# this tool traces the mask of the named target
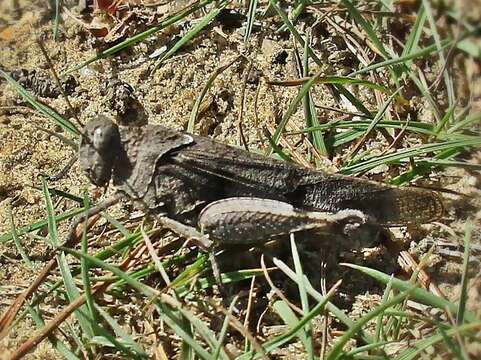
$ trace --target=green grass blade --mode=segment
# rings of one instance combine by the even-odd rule
[[[446,134],[453,134],[464,129],[466,129],[472,127],[474,128],[474,125],[480,123],[481,121],[481,112],[477,112],[467,116],[464,120],[460,120],[456,121],[454,125],[449,128],[446,132],[448,133]]]
[[[228,310],[228,314],[225,318],[217,340],[218,344],[213,354],[212,358],[215,360],[219,359],[221,353],[222,345],[226,337],[229,324],[229,317],[233,313],[236,302],[237,304],[238,296],[235,296],[229,306]]]
[[[23,235],[35,231],[39,230],[47,226],[48,220],[42,220],[38,222],[16,229],[18,235]],[[55,216],[55,222],[57,223],[66,220],[70,219],[84,212],[84,208],[79,208],[77,209],[72,209],[63,213],[59,215]],[[11,232],[0,236],[0,243],[4,243],[13,239],[13,234]]]
[[[407,56],[415,52],[419,48],[419,44],[422,34],[424,30],[424,26],[426,19],[426,12],[423,4],[421,4],[419,10],[418,8],[416,19],[409,36],[407,40],[402,53],[402,57]],[[405,65],[409,68],[412,65],[412,61],[407,61]]]
[[[296,21],[299,16],[301,15],[305,8],[308,2],[304,0],[300,0],[290,15],[290,19],[292,19],[292,21]],[[280,28],[275,31],[275,33],[279,34],[284,31],[288,29],[288,27],[285,23]]]
[[[203,0],[205,1],[196,2],[174,14],[160,23],[160,24],[143,32],[133,36],[110,48],[100,52],[96,55],[68,69],[59,75],[61,76],[65,76],[86,66],[95,61],[111,56],[124,49],[130,46],[143,41],[152,35],[173,24],[183,19],[189,15],[211,3],[214,0]]]
[[[453,313],[458,313],[458,306],[452,302],[436,296],[423,289],[417,288],[410,295],[411,298],[421,303],[438,308],[442,310],[448,309]],[[363,273],[372,277],[378,281],[386,284],[391,280],[392,287],[400,291],[405,291],[412,287],[412,283],[394,278],[377,270],[352,264],[343,263],[342,265],[361,271]],[[465,317],[467,321],[472,322],[476,321],[476,316],[470,312],[466,312]]]
[[[67,360],[80,360],[80,358],[75,355],[64,343],[59,340],[55,336],[51,335],[48,338],[53,347]],[[26,308],[35,323],[37,328],[41,328],[45,326],[45,323],[40,314],[33,306],[27,305]]]
[[[445,334],[439,334],[425,338],[424,339],[411,344],[409,348],[397,356],[394,360],[408,360],[419,359],[420,354],[425,350],[433,346],[437,343],[443,340],[445,336],[454,336],[457,334],[468,334],[473,331],[481,329],[481,322],[476,322],[474,323],[468,324],[455,328],[450,329],[445,332]]]
[[[122,341],[123,344],[125,344],[142,358],[148,358],[148,356],[140,345],[138,345],[128,333],[118,324],[116,320],[112,317],[104,310],[99,306],[95,305],[97,312],[102,316],[112,329],[115,333]]]
[[[25,263],[30,269],[33,269],[33,264],[30,260],[23,247],[20,239],[18,236],[14,220],[11,206],[9,206],[8,211],[11,230],[11,233],[16,247],[22,259]]]
[[[414,121],[407,122],[403,120],[381,120],[376,125],[377,128],[406,130],[418,134],[422,134],[431,136],[435,136],[434,127],[432,124]],[[301,131],[292,132],[286,133],[289,135],[303,133],[309,133],[313,131],[320,130],[324,131],[328,130],[345,129],[355,129],[364,132],[368,129],[372,121],[364,120],[351,120],[349,121],[334,121],[307,128]]]
[[[321,125],[317,116],[317,111],[312,96],[311,91],[307,91],[309,92],[303,97],[304,110],[307,126],[316,126]],[[318,151],[320,155],[327,156],[328,152],[324,139],[323,135],[321,131],[315,131],[311,133],[314,147]],[[304,50],[303,67],[303,76],[307,76],[309,73],[309,64],[308,47],[310,43],[309,39],[306,39],[305,44]]]
[[[435,128],[434,131],[436,134],[436,135],[440,133],[444,128],[449,121],[450,120],[453,118],[456,107],[457,104],[455,103],[448,109],[442,119],[437,123]]]
[[[61,117],[59,114],[49,107],[37,101],[33,95],[32,95],[26,90],[14,79],[7,73],[0,68],[0,75],[4,77],[23,98],[28,102],[37,110],[62,128],[69,132],[78,139],[80,132],[73,123]]]
[[[440,68],[444,69],[447,68],[446,59],[442,50],[441,49],[441,37],[437,30],[436,20],[434,17],[430,1],[423,0],[422,2],[426,11],[427,18],[429,23],[431,32],[435,42],[439,50],[439,54]],[[448,70],[443,72],[443,77],[445,84],[446,91],[448,96],[448,103],[450,107],[455,106],[455,98],[454,87],[452,79]]]
[[[348,327],[354,326],[354,322],[340,309],[330,302],[327,302],[326,309],[330,312],[341,322]],[[290,269],[287,265],[278,259],[274,259],[273,261],[276,266],[286,275],[293,281],[296,282],[299,280],[296,273]],[[325,297],[323,295],[313,288],[308,279],[305,276],[303,279],[307,293],[313,297],[316,301],[320,302],[324,301]],[[367,334],[362,334],[362,338],[368,343],[372,343],[372,338]]]
[[[447,141],[441,143],[420,145],[393,153],[394,154],[388,154],[377,157],[355,164],[344,167],[340,172],[344,174],[353,174],[370,170],[382,164],[387,164],[407,158],[429,153],[434,152],[439,152],[447,149],[473,147],[481,145],[481,138],[474,137],[470,139]]]
[[[304,275],[295,240],[294,234],[291,234],[290,239],[292,256],[296,273],[298,277],[298,281],[297,281],[302,308],[304,314],[309,313],[309,304],[306,290],[304,282],[302,281],[305,275]],[[303,335],[305,348],[309,359],[314,359],[314,349],[312,335],[312,329],[309,323],[308,323],[301,333]]]
[[[315,83],[318,77],[313,76],[303,85],[296,96],[291,102],[286,112],[282,118],[273,135],[272,138],[273,143],[276,145],[279,143],[281,135],[285,128],[290,118],[296,111],[298,106],[303,99],[307,95],[311,88]],[[317,75],[320,76],[320,74]]]
[[[226,64],[218,68],[211,74],[196,100],[192,109],[191,115],[187,127],[187,131],[192,133],[194,130],[195,123],[197,119],[199,109],[204,98],[207,92],[212,86],[216,78],[239,59],[239,57],[237,57],[232,60]]]
[[[245,30],[244,35],[244,42],[248,41],[252,32],[253,25],[255,20],[255,15],[257,7],[258,0],[250,0],[249,3],[248,11],[246,17],[247,17],[247,21]]]
[[[342,0],[342,2],[349,12],[352,17],[355,21],[366,33],[371,41],[376,47],[381,54],[385,59],[389,59],[390,57],[389,53],[385,49],[384,45],[377,36],[374,30],[371,25],[367,22],[361,14],[353,5],[349,0]]]
[[[402,302],[406,298],[412,294],[417,288],[412,286],[409,289],[396,296],[390,300],[382,304],[374,309],[357,321],[345,333],[335,344],[326,358],[328,360],[334,360],[339,359],[342,353],[342,350],[347,343],[349,341],[370,321],[379,315],[387,309],[393,306]]]
[[[55,13],[53,31],[53,36],[55,41],[57,41],[58,37],[59,26],[60,18],[60,13],[62,4],[62,0],[54,0],[55,6]]]
[[[272,306],[273,309],[286,325],[287,325],[291,328],[295,327],[299,321],[299,319],[291,308],[284,300],[279,300],[274,302]],[[306,350],[312,347],[312,339],[310,334],[304,329],[304,331],[300,331],[297,335]],[[311,350],[307,355],[311,358],[312,352]]]
[[[359,70],[353,72],[347,75],[351,77],[372,71],[381,68],[393,65],[405,63],[410,60],[416,59],[428,55],[433,52],[437,52],[448,47],[453,45],[454,41],[452,40],[443,40],[441,43],[441,49],[437,48],[436,44],[433,44],[410,54],[376,63],[365,67]]]
[[[90,268],[88,260],[87,261],[83,256],[81,260],[81,276],[83,284],[85,296],[86,296],[86,304],[89,312],[89,316],[94,322],[98,322],[98,319],[92,292],[91,282],[89,274],[89,270]],[[81,249],[82,253],[87,254],[88,250],[87,225],[88,219],[86,218],[84,222],[83,231],[82,230]],[[90,205],[87,192],[85,192],[84,195],[83,203],[86,213],[90,209]]]
[[[175,53],[184,45],[192,39],[215,18],[217,17],[221,10],[227,6],[230,1],[225,1],[221,3],[216,7],[212,10],[200,21],[192,28],[164,54],[157,62],[154,67],[154,70],[159,68],[163,63]]]
[[[293,338],[297,336],[308,323],[321,312],[323,311],[328,302],[329,298],[327,296],[321,301],[294,326],[290,330],[263,344],[263,348],[265,349],[266,353],[268,353],[278,348],[289,341]],[[249,352],[239,357],[239,360],[244,360],[252,358],[253,352]],[[255,359],[261,357],[261,354],[256,354],[253,358]]]
[[[58,237],[57,225],[55,219],[55,213],[51,197],[48,189],[46,180],[42,176],[42,187],[45,198],[49,233],[50,242],[54,248],[58,248],[61,242]],[[80,293],[76,286],[65,255],[64,253],[57,254],[57,260],[67,294],[68,297],[71,302],[80,297]],[[83,331],[88,338],[93,337],[93,332],[90,323],[80,311],[76,311],[75,314]],[[85,305],[78,310],[88,311]]]
[[[362,138],[355,146],[351,151],[347,157],[349,159],[356,155],[367,138],[376,127],[379,122],[381,121],[390,105],[393,100],[401,89],[399,89],[394,93],[384,102],[379,110],[367,128]]]
[[[464,247],[463,266],[462,276],[461,283],[461,293],[459,302],[459,306],[456,319],[456,323],[459,327],[463,324],[465,315],[467,298],[467,288],[469,277],[468,271],[469,263],[470,251],[471,237],[473,229],[473,224],[471,220],[468,220],[465,225]]]

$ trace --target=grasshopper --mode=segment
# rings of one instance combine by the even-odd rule
[[[374,224],[381,227],[425,223],[430,222],[442,216],[443,206],[439,196],[431,191],[415,188],[399,188],[371,181],[331,174],[255,154],[216,142],[211,139],[173,130],[159,125],[149,125],[138,127],[119,126],[106,117],[101,116],[87,124],[84,130],[79,151],[80,166],[94,184],[101,186],[106,185],[111,180],[119,192],[136,203],[149,213],[170,218],[183,224],[202,228],[215,243],[222,246],[232,244],[258,244],[280,235],[311,229],[326,229],[332,224],[351,225]]]

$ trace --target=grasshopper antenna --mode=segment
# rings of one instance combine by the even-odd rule
[[[37,36],[35,39],[40,49],[55,80],[57,86],[63,97],[64,98],[69,109],[76,121],[77,125],[83,128],[84,124],[81,122],[71,104],[67,95],[64,90],[62,86],[57,72],[55,69],[54,65],[49,56],[46,50],[42,40]],[[74,156],[64,167],[60,172],[54,175],[42,174],[50,181],[57,181],[65,177],[77,160]],[[82,134],[74,124],[72,124],[79,134]]]
[[[54,182],[64,178],[68,173],[72,167],[77,161],[78,160],[76,157],[72,157],[66,165],[57,173],[53,175],[50,175],[43,173],[40,174],[45,177],[48,181],[52,181]]]

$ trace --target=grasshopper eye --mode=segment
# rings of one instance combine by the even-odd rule
[[[108,137],[104,128],[100,127],[96,129],[95,130],[93,136],[93,142],[94,148],[99,149],[103,149],[105,148],[108,141]]]
[[[96,128],[93,133],[92,141],[93,143],[93,147],[98,151],[102,152],[109,149],[115,141],[118,134],[117,132],[117,128],[113,126],[102,126]]]

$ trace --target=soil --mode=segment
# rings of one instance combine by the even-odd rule
[[[195,101],[210,76],[223,65],[234,62],[217,77],[204,100],[193,132],[228,144],[241,145],[240,126],[250,150],[264,150],[268,145],[262,127],[272,132],[298,91],[297,87],[267,86],[266,80],[299,79],[292,41],[271,33],[277,27],[274,18],[268,18],[246,44],[243,40],[243,27],[238,27],[235,16],[218,19],[154,71],[153,66],[159,57],[153,57],[154,51],[168,46],[187,31],[187,26],[173,26],[114,56],[94,62],[62,79],[72,108],[58,92],[47,62],[36,41],[40,39],[59,73],[95,55],[101,49],[110,47],[109,39],[96,36],[77,20],[89,23],[89,17],[78,15],[69,3],[72,14],[63,16],[57,41],[53,37],[52,10],[41,1],[1,0],[0,5],[0,65],[3,70],[13,75],[42,102],[79,126],[103,113],[121,122],[162,124],[177,129],[186,129]],[[39,174],[57,174],[77,152],[60,140],[59,136],[69,137],[68,133],[31,108],[6,81],[0,80],[0,235],[11,231],[10,210],[17,228],[46,218],[44,197],[40,188]],[[446,195],[446,215],[441,221],[411,229],[393,229],[394,237],[401,242],[413,241],[410,252],[419,257],[435,243],[443,242],[450,252],[436,252],[427,270],[431,278],[450,300],[458,297],[461,272],[463,236],[466,219],[472,217],[475,227],[472,238],[473,252],[470,274],[474,279],[470,288],[470,308],[478,312],[481,293],[478,277],[481,246],[480,174],[470,169],[449,168],[431,173],[430,185],[460,192],[466,196]],[[22,290],[28,287],[50,257],[51,249],[42,238],[48,232],[43,228],[37,235],[22,236],[23,244],[34,265],[33,270],[25,265],[12,242],[0,244],[0,313],[4,311]],[[475,80],[480,74],[480,62],[458,53],[455,63],[457,81],[456,90],[462,105],[471,99],[472,112],[481,111],[481,84]],[[325,74],[349,74],[351,58],[334,36],[323,42],[314,36],[314,44],[319,51]],[[317,86],[313,94],[319,109],[318,116],[324,121],[343,115],[326,109],[331,106],[352,112],[350,105],[333,95],[327,86]],[[127,22],[122,31],[128,34],[137,33],[175,6],[168,4],[146,8],[132,7],[137,10],[135,21]],[[359,296],[350,310],[354,319],[379,302],[379,291],[370,283],[361,280],[356,285]],[[55,189],[82,196],[83,189],[95,190],[75,164],[65,177],[54,184]],[[36,328],[31,319],[23,322],[0,345],[7,351],[13,350],[26,340]],[[320,157],[317,165],[327,172],[335,172],[350,149],[346,146],[328,159]],[[285,136],[280,144],[287,149],[297,148],[300,154],[306,153],[310,145],[308,140],[299,136]],[[27,359],[51,359],[60,357],[47,341],[43,341]],[[377,103],[371,92],[361,87],[351,87],[352,92],[375,110]],[[301,107],[288,123],[287,132],[305,128]],[[419,96],[410,99],[414,103],[418,100],[419,117],[431,122],[433,117],[426,109],[426,101]],[[374,152],[383,150],[386,144],[379,135],[368,143]],[[71,201],[60,200],[54,205],[57,213],[65,212],[75,204]],[[379,169],[378,173],[371,172],[368,176],[381,181],[392,174],[392,169]],[[480,164],[481,152],[464,155],[474,164]],[[436,78],[440,69],[433,68],[425,74],[429,81]],[[42,308],[48,315],[58,311],[54,303]],[[308,166],[315,166],[304,156],[294,159]],[[124,217],[128,211],[119,206],[114,213]],[[240,121],[241,95],[244,91],[245,97]],[[320,68],[313,63],[310,70],[313,74]],[[441,103],[445,94],[440,92],[438,99]],[[65,223],[60,230],[63,234],[68,227]],[[386,264],[382,269],[393,271]]]

